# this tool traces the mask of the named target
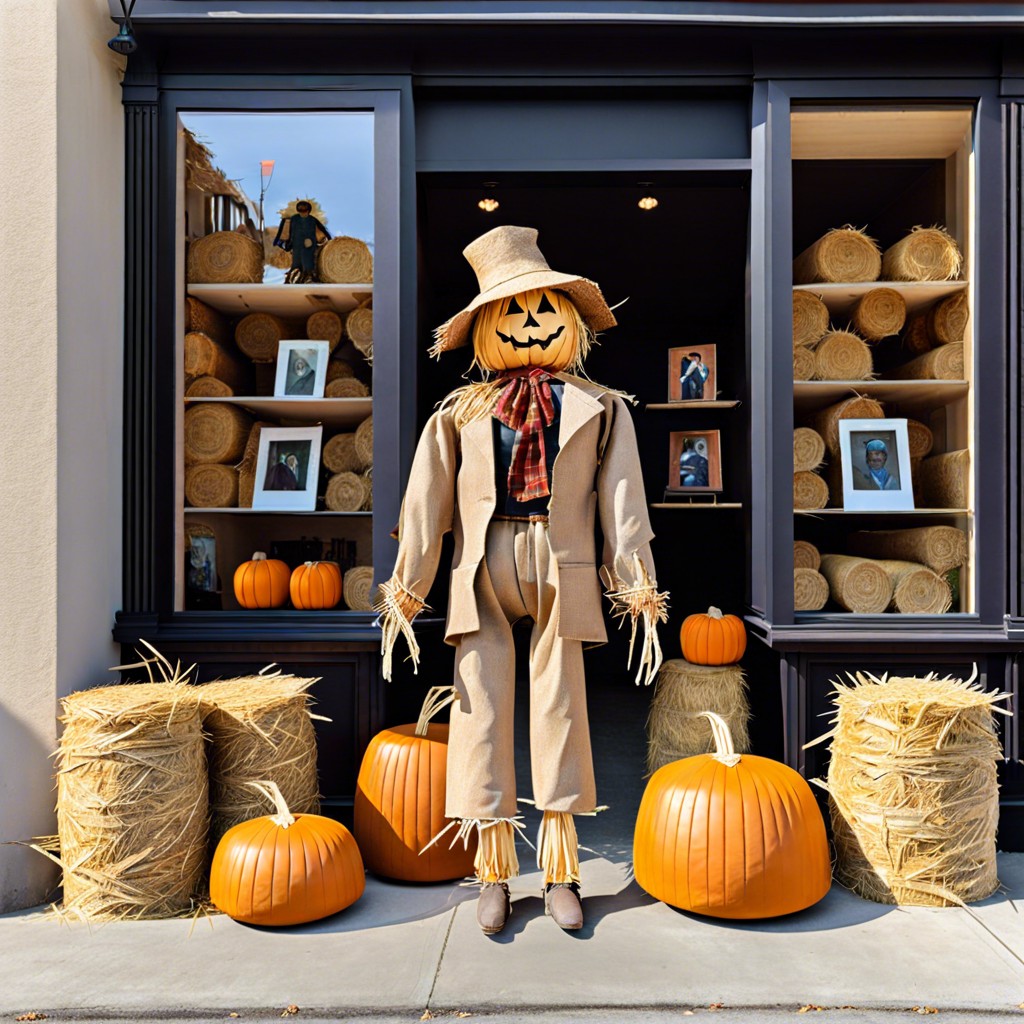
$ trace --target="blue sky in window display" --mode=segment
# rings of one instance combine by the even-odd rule
[[[260,191],[260,160],[275,160],[273,176],[263,203],[265,227],[276,229],[280,221],[279,211],[297,198],[315,198],[326,216],[325,225],[332,236],[349,235],[363,240],[373,249],[373,114],[364,112],[259,114],[183,112],[181,122],[213,153],[213,164],[238,183],[257,209]],[[273,283],[284,280],[284,272],[267,264],[263,281]]]

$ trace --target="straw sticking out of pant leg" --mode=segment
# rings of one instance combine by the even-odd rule
[[[545,872],[545,883],[580,883],[579,849],[578,838],[572,814],[568,812],[544,811],[539,829],[537,848],[537,866]]]

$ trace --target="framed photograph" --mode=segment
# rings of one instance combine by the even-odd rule
[[[304,427],[264,427],[260,433],[254,493],[252,505],[253,509],[296,511],[314,511],[316,506],[322,436],[322,425]]]
[[[714,400],[717,395],[716,350],[715,344],[702,344],[669,349],[669,401],[704,401]]]
[[[324,397],[327,367],[330,354],[329,341],[285,340],[279,343],[274,393],[274,397]]]
[[[848,419],[839,421],[839,434],[843,488],[843,509],[848,510],[873,511],[914,510],[907,423],[906,419]]]
[[[719,430],[696,430],[692,431],[679,431],[670,433],[670,458],[667,490],[682,493],[712,493],[722,491],[722,472],[720,434]]]

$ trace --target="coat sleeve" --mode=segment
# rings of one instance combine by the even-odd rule
[[[631,665],[637,630],[641,620],[644,628],[637,681],[649,685],[656,675],[663,659],[656,624],[667,621],[668,593],[658,591],[650,543],[654,536],[650,524],[635,431],[629,411],[621,398],[611,395],[611,405],[607,412],[606,438],[597,475],[598,508],[604,541],[601,575],[612,604],[612,614],[623,623],[629,619],[631,634],[628,665]]]
[[[400,634],[406,638],[415,671],[418,667],[419,647],[411,627],[414,617],[426,607],[425,600],[434,581],[440,558],[443,536],[453,528],[458,451],[457,433],[449,410],[442,409],[432,415],[422,432],[413,461],[398,527],[399,550],[392,577],[380,587],[381,598],[377,606],[382,629],[382,669],[385,679],[391,680],[393,649]]]

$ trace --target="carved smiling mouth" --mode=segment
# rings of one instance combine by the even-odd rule
[[[512,334],[507,335],[496,329],[496,333],[503,342],[511,344],[514,349],[524,349],[536,346],[544,350],[555,340],[562,334],[565,329],[564,323],[553,333],[542,339],[535,338],[529,335],[526,341],[519,341]]]

